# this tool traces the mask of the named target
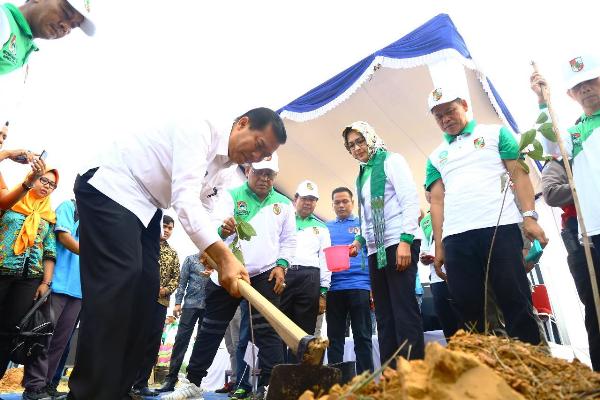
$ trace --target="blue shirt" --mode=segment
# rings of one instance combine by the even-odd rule
[[[57,239],[56,244],[56,261],[52,281],[52,292],[68,295],[77,298],[82,298],[80,275],[79,255],[78,255],[65,248]],[[75,203],[71,200],[66,200],[60,204],[56,210],[56,223],[54,230],[56,233],[63,232],[69,233],[76,241],[79,241],[79,221],[75,221]]]
[[[350,269],[345,271],[337,272],[332,273],[330,291],[356,289],[370,290],[370,281],[366,251],[362,254],[350,258]],[[326,224],[329,230],[332,246],[337,245],[348,245],[352,243],[360,229],[359,224],[359,219],[352,215],[348,218],[343,220],[338,219],[331,221]],[[364,257],[364,269],[360,259]]]
[[[197,308],[201,309],[205,308],[206,286],[210,278],[200,273],[206,269],[199,259],[201,254],[197,253],[186,257],[181,268],[179,284],[175,297],[175,304],[183,304],[181,308]]]

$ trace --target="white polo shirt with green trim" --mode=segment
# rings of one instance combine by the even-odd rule
[[[323,249],[331,246],[329,230],[323,222],[311,214],[307,217],[303,218],[296,216],[297,244],[295,255],[292,264],[297,265],[311,267],[316,267],[320,269],[320,286],[323,291],[329,288],[331,280],[331,273],[327,267]]]
[[[503,197],[502,186],[503,178],[507,173],[503,160],[516,160],[519,156],[519,146],[513,134],[504,126],[478,124],[472,119],[458,136],[454,136],[444,133],[444,141],[432,152],[427,161],[425,187],[427,191],[436,180],[441,179],[445,185],[443,238],[472,230],[496,226],[501,208]],[[522,222],[522,217],[516,205],[512,190],[508,190],[499,225],[505,225]]]
[[[600,235],[600,110],[589,116],[585,115],[581,116],[580,122],[568,129],[568,132],[561,134],[568,156],[573,159],[573,175],[580,202],[582,215],[584,219],[587,232],[589,236]],[[551,142],[538,133],[538,138],[542,144],[546,153],[561,157],[560,149],[557,143]],[[548,116],[548,122],[550,122],[550,117],[546,106],[542,104],[541,108]]]
[[[257,234],[248,241],[239,240],[246,268],[251,277],[267,271],[277,265],[284,267],[290,266],[296,248],[296,231],[295,210],[289,199],[273,190],[261,201],[245,182],[242,186],[227,191],[229,195],[222,196],[222,206],[229,210],[230,214],[251,224]],[[234,237],[230,236],[226,241],[230,244]]]

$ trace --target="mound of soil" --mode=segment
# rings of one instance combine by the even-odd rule
[[[378,384],[368,378],[368,373],[356,377],[345,386],[336,385],[326,394],[316,394],[306,391],[299,400],[357,400],[366,398],[376,400],[423,400],[446,399],[450,400],[469,399],[475,400],[566,399],[600,399],[600,375],[577,360],[570,362],[550,356],[546,348],[527,344],[507,338],[474,334],[459,331],[451,340],[446,349],[437,343],[428,343],[424,360],[411,360],[399,359],[396,370],[388,368],[384,371]]]

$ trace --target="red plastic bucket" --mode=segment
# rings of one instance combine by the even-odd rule
[[[325,254],[327,266],[330,271],[334,272],[338,272],[350,269],[349,250],[349,245],[337,245],[335,246],[328,247],[323,250]]]

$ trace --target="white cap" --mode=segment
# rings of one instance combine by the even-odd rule
[[[564,77],[565,85],[570,89],[582,82],[599,77],[600,77],[600,57],[595,56],[588,54],[584,54],[575,57],[567,61],[565,60],[562,65]]]
[[[450,87],[439,87],[434,89],[429,93],[428,98],[428,111],[430,112],[435,106],[446,103],[452,102],[458,98],[465,99],[466,97],[461,92]]]
[[[269,169],[275,172],[279,172],[278,163],[278,156],[276,152],[274,152],[271,156],[267,157],[261,161],[260,162],[252,163],[252,168],[256,170],[265,169]]]
[[[89,36],[93,36],[95,32],[95,25],[91,18],[90,19],[91,9],[90,4],[92,0],[67,0],[69,4],[81,14],[84,18],[84,19],[80,26],[79,26],[85,34]]]
[[[298,186],[296,192],[300,197],[306,197],[311,196],[316,198],[319,199],[318,187],[315,183],[309,180],[303,180]]]

